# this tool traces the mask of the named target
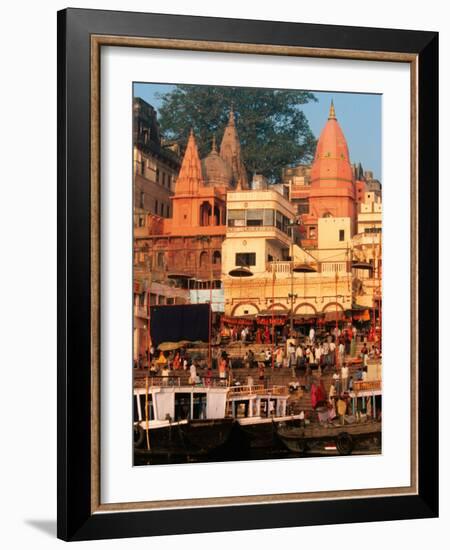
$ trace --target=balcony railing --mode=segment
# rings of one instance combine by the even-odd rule
[[[285,386],[276,385],[269,388],[265,388],[264,385],[244,385],[240,386],[233,386],[229,388],[228,393],[228,397],[234,397],[254,395],[264,395],[283,396],[288,394],[288,388]]]
[[[375,380],[373,381],[354,381],[353,384],[353,391],[356,393],[362,391],[377,391],[381,390],[381,380]]]

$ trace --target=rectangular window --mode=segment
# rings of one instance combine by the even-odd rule
[[[316,237],[316,228],[313,226],[312,225],[309,229],[309,238],[311,239],[315,239]]]
[[[229,210],[227,214],[228,216],[228,226],[231,227],[244,227],[245,225],[245,210]]]
[[[235,260],[235,265],[238,266],[247,266],[247,267],[256,265],[256,253],[236,253]]]
[[[145,199],[145,195],[143,191],[141,191],[140,194],[140,208],[143,209],[144,209]]]
[[[365,228],[364,231],[366,233],[381,233],[381,227],[368,227],[370,228]]]
[[[298,208],[297,210],[298,214],[308,214],[309,212],[309,199],[307,198],[302,198],[304,199],[299,199],[298,204]]]
[[[141,421],[145,421],[148,418],[149,421],[154,419],[154,413],[152,396],[153,395],[149,394],[147,400],[147,413],[146,410],[146,401],[145,394],[139,394],[140,407],[141,417]]]
[[[262,209],[251,209],[247,210],[247,226],[262,226],[263,224],[264,214],[264,210]]]
[[[206,393],[194,393],[193,398],[193,419],[206,419],[207,404],[206,403],[207,399],[206,398]]]
[[[175,393],[175,421],[183,420],[191,418],[191,394],[187,393]]]
[[[159,169],[157,167],[156,172],[156,182],[159,183],[160,175]]]
[[[155,214],[158,214],[158,200],[155,200]]]
[[[265,209],[264,212],[264,226],[274,226],[274,210],[272,209]]]
[[[164,214],[164,204],[161,203],[160,208],[160,213],[162,217]]]
[[[345,239],[345,230],[340,229],[339,232],[339,241],[344,241]]]
[[[280,230],[284,229],[283,228],[283,216],[280,212],[276,211],[276,227]]]

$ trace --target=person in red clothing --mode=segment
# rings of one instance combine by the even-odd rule
[[[312,382],[310,391],[311,403],[313,409],[315,409],[317,405],[318,402],[317,397],[317,393],[318,387],[317,387],[315,382]]]
[[[323,404],[327,399],[326,390],[323,381],[321,379],[317,388],[317,404]]]
[[[177,352],[174,358],[173,363],[173,369],[176,370],[180,369],[181,367],[181,361],[180,354]]]

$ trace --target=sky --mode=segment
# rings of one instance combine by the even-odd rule
[[[364,169],[373,171],[375,177],[381,181],[381,116],[382,96],[378,94],[366,94],[335,92],[319,92],[313,91],[318,101],[309,103],[301,107],[307,118],[314,135],[318,139],[323,128],[327,121],[331,100],[333,100],[337,118],[347,140],[349,148],[351,163],[361,163]],[[161,101],[157,96],[171,91],[175,85],[169,84],[134,83],[134,96],[143,98],[158,111]]]

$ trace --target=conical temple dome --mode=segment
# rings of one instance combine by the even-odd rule
[[[349,156],[348,145],[342,130],[337,120],[333,102],[331,102],[330,110],[328,120],[319,138],[311,171],[311,185],[318,184],[319,181],[326,185],[326,182],[353,182],[353,174]]]
[[[203,178],[204,178],[205,185],[212,186],[223,186],[231,188],[233,179],[233,173],[230,165],[223,160],[219,154],[216,146],[215,137],[213,137],[212,150],[202,161]]]
[[[191,194],[196,192],[199,186],[203,184],[203,180],[202,169],[195,137],[193,131],[191,130],[182,162],[180,170],[176,183],[175,190],[176,194]]]
[[[220,157],[231,167],[233,176],[233,187],[240,187],[244,189],[248,189],[248,180],[246,171],[241,154],[241,149],[236,127],[233,108],[231,108],[229,115],[229,120],[224,132],[220,148]]]

